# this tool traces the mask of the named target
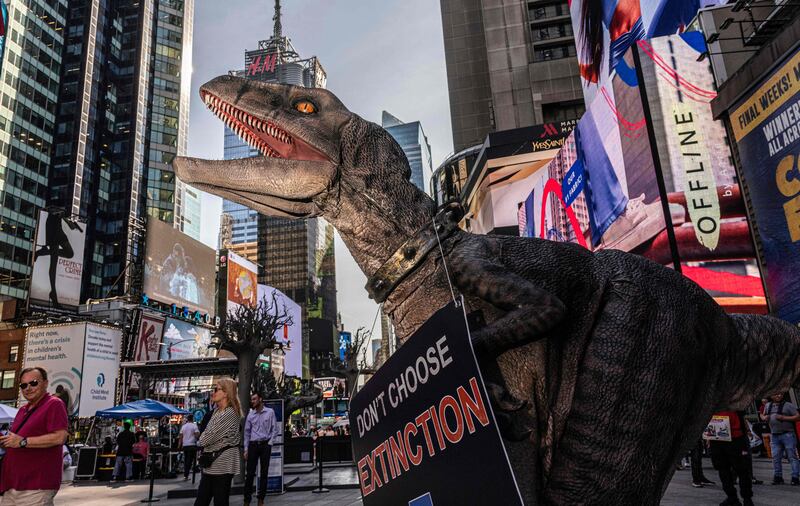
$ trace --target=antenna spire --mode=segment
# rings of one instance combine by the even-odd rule
[[[274,24],[274,31],[273,38],[278,39],[282,37],[282,27],[280,17],[281,19],[281,9],[280,0],[275,0],[275,13],[273,18]]]

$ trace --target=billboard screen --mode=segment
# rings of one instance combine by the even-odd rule
[[[122,334],[120,329],[88,323],[76,323],[70,324],[28,328],[26,334],[25,354],[22,368],[38,366],[45,368],[48,373],[50,393],[63,395],[65,391],[68,402],[68,415],[73,416],[93,416],[97,410],[113,407],[115,403],[115,391]]]
[[[610,94],[598,95],[553,159],[527,178],[527,183],[532,190],[524,200],[519,200],[515,210],[519,229],[523,234],[552,240],[578,243],[592,250],[611,248],[633,252],[666,228],[656,170],[647,131],[641,94],[636,77],[615,75],[608,84],[613,87],[615,100]],[[633,68],[633,52],[629,50],[623,59]]]
[[[31,278],[30,299],[32,304],[49,306],[58,308],[64,306],[76,308],[80,303],[80,297],[83,268],[85,237],[85,224],[72,219],[60,210],[50,209],[50,211],[40,210],[37,232],[33,269]]]
[[[171,318],[167,318],[164,324],[164,328],[159,355],[159,360],[178,360],[198,358],[202,358],[210,356],[209,346],[211,339],[211,334],[209,329],[194,325],[188,322]]]
[[[81,387],[81,399],[79,411],[79,416],[84,417],[94,416],[97,411],[110,408],[115,405],[115,389],[120,360],[120,350],[122,335],[121,329],[87,323],[86,328],[84,358]]]
[[[728,0],[635,0],[631,1],[611,0],[573,0],[569,5],[585,101],[588,106],[605,87],[606,92],[612,92],[609,82],[614,75],[620,73],[625,74],[630,72],[631,66],[625,62],[624,55],[637,41],[677,33],[684,30],[701,8],[724,4]]]
[[[159,345],[161,337],[163,333],[164,319],[149,315],[143,313],[141,320],[134,349],[133,361],[151,361],[159,359]]]
[[[258,286],[258,300],[261,301],[266,297],[270,301],[274,291],[277,301],[279,310],[285,307],[288,314],[292,319],[292,325],[285,324],[277,330],[275,336],[277,343],[284,345],[285,356],[283,369],[286,376],[293,376],[302,378],[303,339],[302,336],[302,315],[300,306],[287,296],[280,291],[269,286],[262,284]]]
[[[148,221],[147,230],[147,248],[144,281],[144,291],[151,299],[167,303],[173,303],[180,307],[186,306],[192,311],[198,311],[212,315],[216,314],[214,301],[216,276],[215,251],[171,226],[157,219],[153,218]]]
[[[796,324],[800,323],[800,214],[800,172],[798,161],[800,143],[800,50],[795,50],[791,57],[767,76],[730,110],[730,119],[741,162],[742,179],[749,192],[752,213],[757,226],[757,237],[762,247],[765,278],[771,309],[779,317]]]
[[[253,308],[258,302],[257,266],[252,262],[229,250],[227,256],[227,312],[234,311],[240,305],[246,305]]]

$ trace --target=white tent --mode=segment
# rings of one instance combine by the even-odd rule
[[[8,405],[0,403],[0,424],[4,424],[8,423],[10,424],[14,419],[18,411],[18,409]]]

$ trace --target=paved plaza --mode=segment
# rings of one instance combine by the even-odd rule
[[[55,502],[57,506],[77,505],[81,506],[140,505],[140,500],[146,498],[148,493],[148,482],[141,482],[119,485],[99,484],[95,482],[86,482],[82,484],[65,486],[59,493]],[[286,476],[290,490],[302,490],[288,492],[280,496],[270,496],[267,501],[268,505],[348,506],[361,504],[359,489],[354,488],[336,489],[324,494],[315,494],[307,489],[317,484],[317,471],[295,473]],[[709,458],[704,460],[705,475],[717,485],[699,489],[691,486],[691,473],[689,469],[677,471],[662,502],[663,506],[717,506],[724,498],[717,473],[711,467]],[[800,487],[769,485],[772,475],[772,464],[769,460],[757,458],[754,463],[754,473],[766,484],[754,486],[754,501],[757,506],[783,506],[800,504]],[[191,506],[194,499],[167,499],[167,493],[171,490],[192,488],[191,482],[185,482],[180,479],[167,480],[157,480],[154,489],[154,497],[159,498],[159,503],[171,506]],[[335,467],[326,470],[326,484],[333,486],[345,486],[356,483],[355,467]],[[242,504],[243,499],[241,495],[231,497],[231,505],[238,506]],[[787,481],[790,474],[789,465],[784,465],[784,476]]]

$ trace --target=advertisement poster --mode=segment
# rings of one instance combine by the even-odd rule
[[[145,362],[159,359],[159,346],[163,332],[164,323],[163,319],[143,314],[141,320],[134,352],[134,361],[141,361]]]
[[[122,334],[121,329],[86,323],[86,330],[83,369],[82,375],[80,408],[78,415],[82,417],[94,416],[97,411],[110,408],[115,405],[115,391],[118,371]]]
[[[730,420],[728,416],[713,416],[703,433],[703,439],[714,441],[725,441],[729,442],[732,441],[732,437],[730,424]]]
[[[343,363],[346,357],[345,356],[348,346],[350,346],[352,342],[352,335],[350,332],[342,331],[339,334],[339,358]]]
[[[227,312],[234,311],[240,305],[246,305],[252,308],[259,302],[257,276],[257,266],[253,263],[240,256],[232,251],[228,251],[227,274]]]
[[[585,101],[589,105],[604,91],[613,93],[609,81],[618,73],[626,73],[628,69],[622,58],[637,41],[677,33],[683,30],[693,19],[701,8],[724,4],[728,0],[572,0],[569,5]]]
[[[634,73],[633,79],[617,75],[607,84],[615,90],[616,101],[608,94],[598,95],[553,159],[527,179],[530,187],[527,198],[517,202],[516,212],[519,230],[535,237],[566,242],[575,242],[593,251],[604,249],[616,249],[632,252],[664,230],[666,225],[653,155],[648,137],[640,89]],[[629,50],[622,60],[633,67],[633,52]]]
[[[273,399],[271,400],[264,400],[264,406],[273,409],[277,423],[278,433],[272,440],[271,455],[270,459],[267,486],[267,492],[270,494],[282,494],[284,491],[284,475],[283,471],[284,457],[284,404],[282,399]]]
[[[762,271],[766,278],[767,294],[772,311],[776,316],[796,324],[800,324],[800,222],[800,172],[798,161],[800,152],[800,51],[796,51],[789,59],[770,74],[730,110],[730,120],[741,162],[742,178],[749,191],[751,210],[757,226],[757,238],[761,244],[763,253]]]
[[[426,497],[424,504],[446,505],[485,504],[515,505],[523,503],[491,408],[472,348],[464,310],[452,302],[435,314],[391,356],[377,372],[351,400],[349,420],[351,424],[353,452],[364,505],[408,505],[417,498]],[[459,486],[451,486],[455,476]],[[397,388],[401,380],[405,388]]]
[[[302,377],[303,350],[302,327],[302,316],[300,306],[282,292],[267,285],[258,285],[258,301],[266,299],[270,300],[274,291],[280,312],[285,307],[292,320],[292,324],[285,324],[277,330],[275,336],[277,343],[284,345],[284,372],[286,376]]]
[[[85,234],[86,225],[67,216],[60,210],[50,209],[50,211],[40,210],[34,254],[34,263],[31,277],[30,298],[32,304],[57,308],[64,307],[77,307],[80,303],[81,284],[83,269]]]
[[[86,325],[82,323],[41,327],[31,327],[27,329],[23,368],[38,366],[45,368],[48,372],[49,390],[52,394],[66,391],[69,400],[68,407],[68,415],[73,416],[78,415],[79,408],[81,401],[81,390],[84,346],[86,330]]]
[[[146,257],[144,279],[144,292],[153,300],[164,303],[175,304],[179,307],[187,307],[192,311],[199,311],[206,314],[215,315],[216,254],[214,250],[176,229],[172,225],[153,218],[148,221]]]
[[[167,318],[164,324],[164,328],[159,356],[159,360],[178,360],[198,358],[202,358],[210,355],[209,345],[211,340],[211,334],[209,329],[204,327],[196,326],[188,322],[171,318]]]

